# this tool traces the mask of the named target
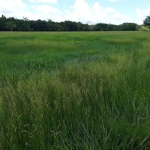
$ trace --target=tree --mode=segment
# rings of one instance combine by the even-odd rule
[[[104,23],[99,23],[95,25],[95,30],[98,31],[108,31],[109,29],[108,28],[108,24]]]
[[[9,21],[5,23],[5,26],[6,28],[11,30],[12,31],[14,27],[15,29],[16,25],[13,21]]]
[[[78,22],[77,25],[77,31],[85,31],[86,29],[85,30],[85,25],[80,22]]]
[[[136,31],[137,29],[137,24],[133,23],[124,23],[122,24],[118,26],[120,26],[120,30],[123,31]]]
[[[0,18],[0,31],[5,31],[5,23],[7,19],[6,18],[3,14]]]
[[[147,16],[144,21],[144,23],[143,21],[144,25],[149,27],[150,29],[150,16]]]

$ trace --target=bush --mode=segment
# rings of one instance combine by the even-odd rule
[[[138,26],[137,29],[139,31],[150,31],[149,27],[147,26]]]

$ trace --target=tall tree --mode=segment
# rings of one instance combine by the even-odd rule
[[[28,18],[27,17],[23,17],[23,20],[21,20],[22,24],[22,30],[25,31],[30,31],[31,30]]]
[[[145,26],[149,26],[150,29],[150,15],[146,17],[143,23],[144,23]]]
[[[9,21],[5,23],[5,26],[6,28],[11,30],[12,31],[16,26],[16,25],[13,21]]]
[[[3,14],[0,18],[0,31],[5,31],[5,23],[7,19],[6,18]]]

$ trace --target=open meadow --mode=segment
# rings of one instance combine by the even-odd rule
[[[150,150],[150,32],[0,32],[0,150]]]

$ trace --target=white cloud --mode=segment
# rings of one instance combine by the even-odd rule
[[[36,12],[44,14],[48,14],[47,15],[51,13],[60,14],[61,14],[61,11],[57,8],[51,6],[43,5],[40,5],[36,6],[32,6],[32,7]]]
[[[124,22],[131,22],[132,20],[129,16],[122,14],[118,12],[114,9],[110,7],[104,8],[97,2],[94,3],[93,6],[90,7],[86,1],[84,0],[76,0],[75,4],[74,5],[70,10],[66,10],[66,13],[64,19],[69,20],[76,21],[80,21],[85,23],[90,22],[94,23],[93,24],[101,22],[104,23],[120,24]]]
[[[65,16],[64,14],[64,18],[65,20],[80,21],[85,22],[89,20],[89,18],[92,18],[92,14],[90,8],[88,4],[85,0],[76,0],[75,4],[73,4],[75,5],[70,8],[72,9],[66,10]]]
[[[14,1],[10,0],[1,0],[0,9],[0,14],[3,14],[7,17],[16,17],[19,15],[17,14],[22,14],[23,11],[24,13],[25,9],[26,11],[27,5],[22,2],[22,0],[12,0]]]
[[[30,2],[35,3],[57,3],[59,1],[55,0],[29,0]]]
[[[43,5],[39,5],[37,6],[32,6],[33,11],[34,9],[34,13],[32,13],[29,17],[29,19],[37,20],[38,19],[46,20],[50,19],[54,21],[55,21],[58,17],[60,21],[60,19],[59,15],[60,16],[62,12],[57,8],[51,6]]]
[[[150,11],[150,8],[146,10],[142,10],[137,8],[136,11],[138,17],[136,18],[132,18],[126,15],[121,13],[110,7],[102,7],[99,2],[96,2],[92,4],[94,5],[89,5],[86,0],[76,0],[73,6],[64,11],[56,7],[52,7],[49,3],[49,5],[44,4],[44,5],[36,4],[38,3],[33,3],[33,5],[28,6],[23,3],[22,0],[0,0],[1,1],[0,10],[0,14],[4,14],[7,17],[13,17],[21,19],[24,17],[22,16],[26,17],[31,20],[35,20],[39,19],[44,20],[50,19],[58,22],[66,20],[77,21],[81,21],[79,22],[85,23],[89,22],[93,24],[98,23],[103,23],[120,24],[124,22],[135,22],[140,23],[141,18],[144,19],[146,15],[148,15]],[[38,2],[36,1],[49,2],[53,2],[57,0],[33,0],[31,1]]]
[[[21,1],[23,0],[1,0],[0,10],[0,14],[2,14],[6,16],[7,17],[13,17],[21,19],[24,17],[22,16],[29,18],[27,19],[35,20],[40,19],[44,20],[49,19],[54,19],[57,15],[61,13],[59,9],[48,5],[40,5],[32,6],[28,6]],[[50,0],[49,1],[50,3]]]
[[[149,15],[150,15],[150,8],[143,10],[142,10],[138,8],[135,9],[135,10],[138,17],[141,18],[145,17]]]
[[[9,12],[17,12],[15,11],[23,9],[27,6],[21,1],[23,0],[12,0],[14,1],[10,0],[1,0],[0,4],[1,2],[0,7],[0,11],[3,12],[3,11],[6,12],[4,11]]]
[[[140,24],[142,24],[144,19],[147,18],[145,17],[150,15],[150,7],[147,9],[142,9],[144,10],[137,8],[136,7],[135,11],[137,15],[138,21],[136,21]]]

